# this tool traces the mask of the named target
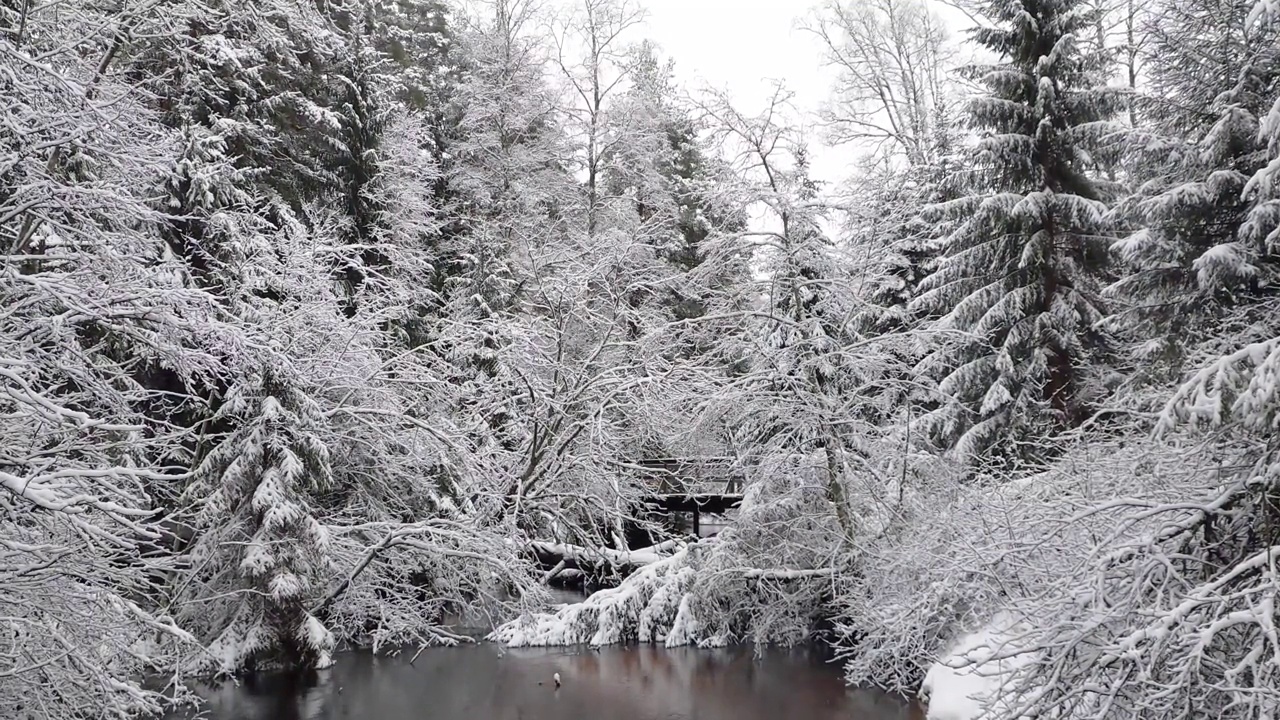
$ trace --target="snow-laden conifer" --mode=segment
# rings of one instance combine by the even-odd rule
[[[1120,277],[1107,291],[1118,301],[1111,324],[1125,333],[1136,346],[1138,360],[1148,371],[1179,373],[1186,355],[1209,335],[1231,310],[1253,302],[1266,281],[1266,253],[1259,241],[1241,235],[1250,209],[1245,185],[1266,160],[1265,142],[1260,139],[1261,123],[1270,107],[1271,89],[1276,79],[1275,27],[1247,22],[1253,1],[1173,3],[1162,7],[1148,43],[1150,89],[1137,99],[1146,123],[1130,133],[1131,161],[1138,188],[1116,208],[1116,217],[1132,231],[1116,240],[1112,248],[1121,268]]]
[[[986,455],[1032,458],[1040,454],[1034,443],[1081,420],[1092,399],[1090,366],[1103,341],[1095,327],[1106,311],[1098,294],[1105,267],[1107,191],[1095,178],[1087,147],[1115,104],[1097,81],[1098,59],[1081,53],[1077,40],[1085,19],[1081,5],[1070,0],[1001,1],[983,4],[982,10],[992,24],[972,32],[975,42],[1000,56],[1000,63],[971,67],[968,72],[984,89],[969,105],[969,121],[983,133],[971,162],[977,164],[971,195],[933,207],[932,213],[962,220],[948,238],[936,271],[924,281],[912,307],[941,316],[934,327],[956,335],[956,343],[942,343],[924,362],[920,370],[939,376],[947,402],[927,418],[926,428],[934,439],[966,459]]]

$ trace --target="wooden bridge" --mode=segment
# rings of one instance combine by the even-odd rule
[[[655,492],[642,498],[646,506],[665,513],[692,513],[694,534],[699,534],[701,514],[722,514],[741,505],[743,478],[734,465],[733,459],[726,457],[703,457],[699,458],[651,458],[627,464],[637,469],[654,483]]]
[[[672,518],[685,513],[691,514],[693,535],[702,537],[702,515],[722,515],[742,504],[744,480],[732,458],[718,457],[703,458],[654,458],[637,461],[616,461],[617,465],[639,475],[651,491],[640,498],[640,507],[631,508],[640,516],[664,515]],[[585,581],[590,575],[599,579],[601,568],[627,567],[654,561],[658,550],[669,544],[683,542],[675,538],[661,542],[637,522],[626,523],[623,548],[588,548],[552,542],[533,542],[531,546],[543,568],[547,571],[546,580],[572,584]]]
[[[666,512],[687,512],[717,514],[722,514],[731,509],[737,508],[741,503],[743,498],[742,494],[726,493],[694,493],[692,494],[662,494],[646,496],[643,500],[646,506]]]

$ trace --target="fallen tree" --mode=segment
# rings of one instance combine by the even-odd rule
[[[805,632],[771,632],[774,612],[788,617],[799,606],[801,618],[810,616],[820,605],[813,591],[815,583],[827,582],[836,573],[833,567],[803,568],[765,568],[744,566],[729,536],[728,545],[715,538],[687,543],[672,541],[629,553],[538,543],[569,557],[596,560],[605,557],[619,565],[636,568],[618,587],[599,591],[579,603],[564,605],[552,611],[526,614],[497,628],[489,638],[513,646],[605,645],[633,641],[676,647],[688,645],[719,646],[751,636],[758,642],[793,642],[805,638]],[[743,603],[742,598],[785,588],[783,596],[798,599],[789,604]],[[659,553],[674,548],[675,552],[667,556]]]
[[[588,571],[601,569],[627,571],[655,563],[670,557],[669,553],[683,547],[684,540],[672,539],[652,546],[631,550],[618,550],[610,548],[580,546],[575,544],[540,541],[532,541],[528,544],[543,565],[551,568],[543,578],[545,584],[568,570]]]

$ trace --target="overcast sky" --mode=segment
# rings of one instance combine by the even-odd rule
[[[820,40],[797,27],[799,20],[807,16],[820,0],[642,0],[649,13],[644,34],[661,45],[666,55],[675,60],[678,77],[688,89],[695,91],[705,85],[727,89],[745,111],[761,109],[772,88],[770,79],[782,80],[794,94],[796,108],[811,119],[828,95],[833,74],[822,65]],[[853,150],[824,147],[816,130],[811,133],[811,172],[816,179],[836,183],[848,176],[848,166],[854,156]],[[969,24],[957,12],[937,2],[930,3],[956,32]]]
[[[772,88],[771,80],[782,80],[795,95],[796,109],[811,115],[827,97],[831,77],[821,64],[821,48],[814,37],[796,27],[798,19],[808,13],[812,0],[644,0],[649,12],[646,35],[661,45],[667,56],[675,60],[678,78],[693,92],[706,85],[726,89],[743,109],[753,111],[762,108]],[[843,177],[848,158],[816,147],[811,167],[816,178],[831,181]]]

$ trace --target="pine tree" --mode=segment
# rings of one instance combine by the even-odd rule
[[[999,0],[982,6],[993,26],[973,31],[975,42],[1003,58],[1001,63],[970,68],[968,74],[987,90],[969,106],[970,123],[985,131],[974,160],[977,165],[974,194],[936,208],[941,215],[964,219],[949,237],[937,271],[922,283],[923,294],[911,305],[916,311],[941,313],[937,328],[965,334],[954,344],[946,343],[926,360],[926,368],[942,375],[941,389],[949,401],[926,419],[933,438],[967,459],[986,453],[1033,458],[1037,451],[1028,444],[1082,420],[1090,397],[1087,383],[1091,357],[1103,344],[1095,326],[1105,313],[1097,291],[1105,265],[1105,190],[1089,175],[1085,144],[1111,112],[1115,103],[1094,82],[1099,60],[1079,53],[1074,36],[1084,30],[1085,17],[1074,0]]]
[[[323,594],[328,577],[328,532],[316,517],[314,496],[333,489],[328,449],[318,434],[325,421],[316,403],[301,389],[288,368],[262,367],[231,387],[219,411],[219,419],[234,428],[202,461],[187,492],[188,500],[200,510],[195,523],[200,533],[189,554],[201,582],[183,587],[176,604],[210,595],[218,601],[182,612],[184,625],[199,630],[210,649],[216,672],[227,674],[267,667],[314,667],[327,665],[333,648],[332,635],[310,611]]]
[[[718,166],[699,139],[699,129],[689,109],[678,104],[673,61],[661,62],[654,44],[645,42],[635,49],[630,67],[631,85],[609,112],[609,137],[603,163],[603,187],[610,198],[627,197],[634,205],[635,220],[640,224],[637,231],[669,267],[659,274],[671,278],[661,284],[667,289],[661,301],[677,321],[703,315],[709,295],[735,280],[731,276],[702,277],[703,273],[693,273],[706,258],[705,242],[713,230],[731,232],[741,229],[736,219],[721,211],[710,196]]]
[[[1265,25],[1250,27],[1246,23],[1252,0],[1193,0],[1167,4],[1159,13],[1148,42],[1150,93],[1139,102],[1145,124],[1133,134],[1135,172],[1142,183],[1137,192],[1118,205],[1117,215],[1136,231],[1115,243],[1115,251],[1130,270],[1107,291],[1123,303],[1113,322],[1132,336],[1138,347],[1137,359],[1152,371],[1179,376],[1184,356],[1219,330],[1216,323],[1233,307],[1249,303],[1265,283],[1259,262],[1266,254],[1259,244],[1244,242],[1239,236],[1248,211],[1244,189],[1251,176],[1265,164],[1265,144],[1259,140],[1260,122],[1280,70],[1274,61],[1275,29]]]

